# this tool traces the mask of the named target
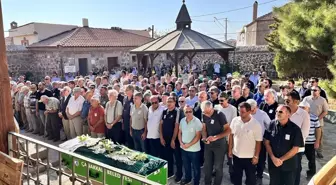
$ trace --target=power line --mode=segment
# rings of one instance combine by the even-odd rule
[[[269,32],[271,30],[260,30],[256,31],[247,31],[243,33],[259,32],[267,32],[268,31]],[[212,33],[210,34],[206,34],[209,35],[223,35],[223,33]],[[229,34],[237,34],[241,32],[232,32],[230,33],[226,33]]]
[[[235,9],[228,10],[220,12],[206,14],[193,16],[191,17],[201,17],[220,14],[231,12],[242,10],[247,9],[253,7],[253,5],[251,5],[249,6],[243,7]],[[270,0],[272,1],[268,1],[263,3],[258,4],[258,6],[268,4],[279,0]]]
[[[206,20],[202,20],[192,19],[192,21],[199,22],[204,22],[213,23],[215,21]]]

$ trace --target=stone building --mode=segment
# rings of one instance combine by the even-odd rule
[[[252,22],[244,26],[241,32],[238,34],[237,39],[237,46],[250,46],[263,45],[267,45],[265,38],[270,32],[271,34],[271,29],[268,27],[275,22],[273,17],[273,13],[271,12],[259,17],[257,16],[258,12],[258,3],[256,0],[253,6],[253,17]]]

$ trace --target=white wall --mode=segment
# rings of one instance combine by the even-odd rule
[[[38,41],[38,36],[36,35],[28,35],[24,36],[20,36],[13,37],[13,44],[16,45],[22,45],[21,40],[24,40],[24,37],[29,41],[29,45]]]
[[[70,25],[63,25],[53,24],[39,23],[35,23],[35,30],[38,34],[38,41],[40,41],[47,38],[60,33],[70,30],[77,27],[78,26]]]

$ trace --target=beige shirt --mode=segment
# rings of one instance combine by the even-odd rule
[[[85,100],[83,96],[79,96],[76,100],[75,97],[76,96],[72,96],[69,101],[67,107],[69,111],[70,115],[74,115],[77,112],[82,110],[83,104]]]
[[[120,101],[116,100],[112,105],[110,101],[106,103],[105,114],[105,119],[107,123],[107,124],[111,124],[117,117],[122,115],[123,107]]]
[[[136,130],[140,130],[144,128],[145,126],[145,120],[148,120],[148,109],[146,105],[145,104],[141,104],[139,108],[136,108],[134,103],[131,107],[131,114],[132,124],[132,128]]]
[[[304,98],[303,101],[306,101],[310,106],[310,113],[315,115],[318,116],[322,113],[325,112],[327,112],[329,108],[326,99],[322,97],[315,98],[312,96],[308,96]],[[321,126],[324,126],[323,118],[319,120]]]

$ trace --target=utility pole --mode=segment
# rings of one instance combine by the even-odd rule
[[[15,131],[15,125],[13,115],[13,109],[11,99],[12,101],[10,90],[10,85],[9,78],[7,61],[6,54],[6,49],[4,35],[3,19],[2,14],[1,0],[0,1],[0,111],[0,151],[4,153],[8,154],[8,132]]]
[[[229,19],[225,18],[225,41],[227,41],[227,36],[228,30],[227,32],[228,29],[227,24],[228,20]]]

